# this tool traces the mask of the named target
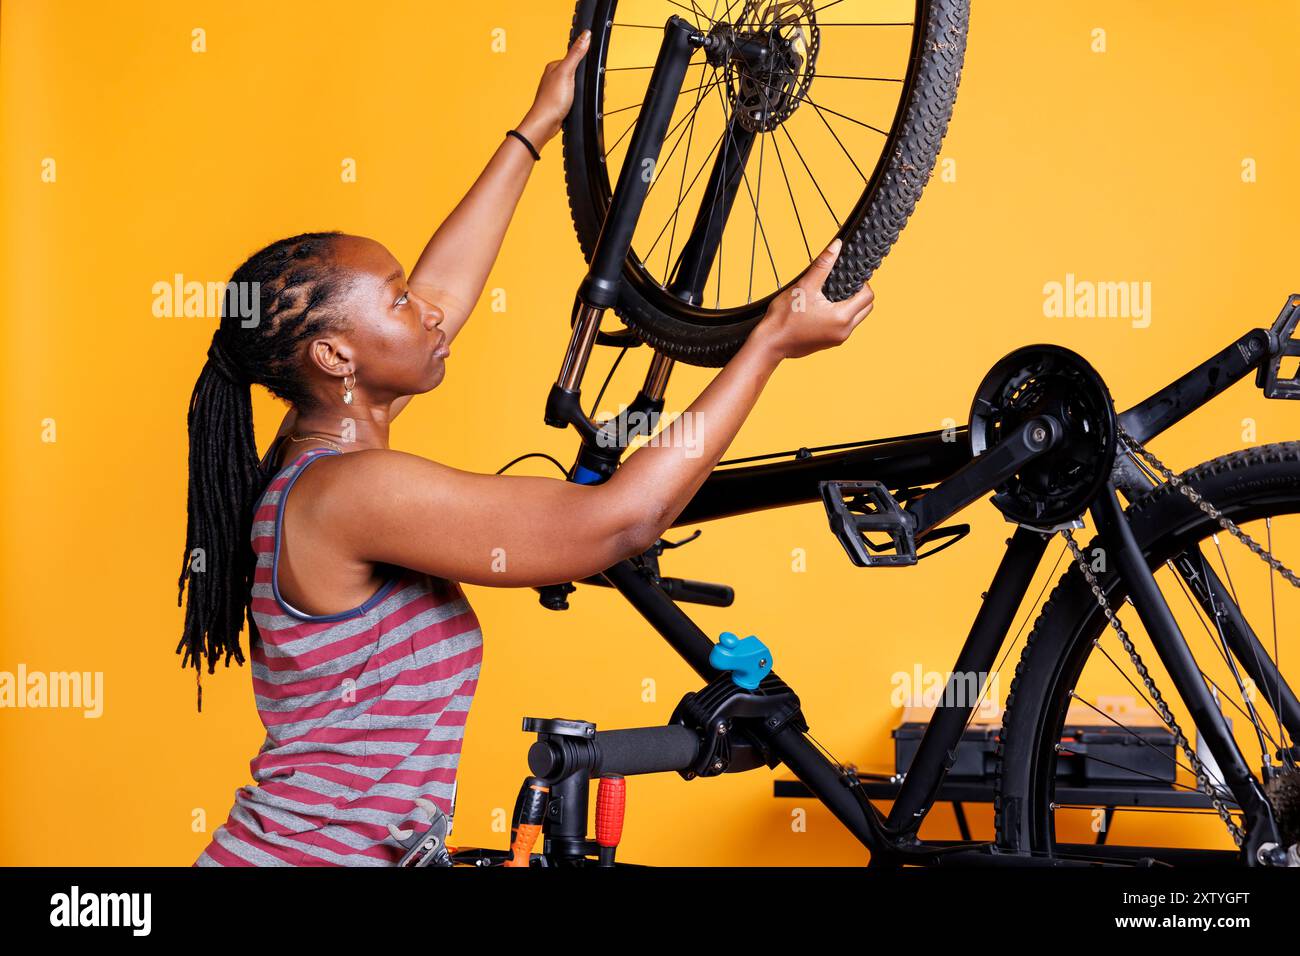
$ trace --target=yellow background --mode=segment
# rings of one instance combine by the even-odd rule
[[[175,275],[222,282],[248,253],[285,234],[333,227],[382,240],[407,267],[530,101],[542,64],[562,53],[572,11],[568,2],[129,2],[6,0],[0,13],[0,122],[3,128],[0,401],[4,456],[0,474],[0,669],[104,671],[105,715],[94,721],[61,709],[0,711],[0,864],[190,864],[224,818],[262,738],[246,668],[205,676],[205,712],[195,714],[193,677],[173,655],[183,616],[175,601],[185,521],[185,409],[214,321],[152,316],[153,284]],[[1051,340],[1087,355],[1125,408],[1252,327],[1269,324],[1300,281],[1296,265],[1300,5],[1291,0],[1245,2],[977,2],[958,104],[942,156],[956,160],[956,182],[935,181],[876,279],[876,310],[845,347],[783,366],[726,457],[939,428],[947,417],[964,424],[973,390],[994,360],[1018,345]],[[972,539],[908,572],[852,569],[817,504],[706,525],[701,539],[664,559],[664,573],[733,584],[733,608],[690,610],[707,632],[757,633],[773,648],[778,672],[799,691],[816,737],[841,759],[879,770],[892,764],[890,674],[949,669],[1009,528],[987,505],[971,509]],[[610,728],[660,724],[698,679],[612,591],[580,588],[566,614],[543,611],[532,590],[466,589],[485,629],[485,665],[467,730],[453,844],[496,846],[526,767],[522,715],[569,716]],[[507,289],[508,311],[493,313],[485,300],[457,343],[444,385],[413,403],[394,428],[393,446],[488,473],[520,453],[541,449],[570,462],[576,439],[542,424],[542,406],[567,341],[570,300],[584,269],[568,216],[557,140],[536,169],[488,286]],[[631,779],[622,859],[657,864],[844,864],[867,856],[822,807],[770,796],[778,768],[689,783],[674,775]],[[1297,437],[1297,412],[1243,384],[1153,445],[1179,468],[1242,446]],[[1041,287],[1065,276],[1152,282],[1153,322],[1044,318]],[[629,352],[603,405],[630,401],[644,371],[646,349]],[[668,409],[682,409],[713,373],[679,365],[668,393]],[[259,389],[257,430],[264,448],[283,410]],[[938,808],[925,835],[956,837],[949,810]],[[614,354],[602,349],[586,379],[589,400]],[[971,810],[976,835],[990,835],[988,807]],[[358,183],[340,182],[342,158],[357,159]],[[791,572],[792,548],[807,549],[807,572]],[[207,53],[190,52],[193,28],[206,30]],[[1108,52],[1091,52],[1093,28],[1106,29]],[[1243,158],[1257,160],[1258,182],[1242,183]],[[807,809],[807,832],[791,830],[794,808]],[[41,182],[44,159],[57,161],[57,182]],[[1245,417],[1257,419],[1257,441],[1242,440]],[[42,442],[43,420],[55,420],[58,441]],[[491,51],[496,27],[506,29],[506,52]],[[534,460],[516,472],[553,473]]]

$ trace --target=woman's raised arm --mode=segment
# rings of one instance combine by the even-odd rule
[[[479,299],[535,160],[525,145],[512,137],[504,137],[484,170],[462,200],[432,236],[409,275],[408,284],[423,297],[439,306],[446,315],[441,325],[449,343],[455,338]],[[546,65],[533,105],[517,128],[539,151],[556,135],[572,103],[575,72],[589,45],[589,31],[577,37],[564,58]]]
[[[756,402],[773,370],[783,361],[842,344],[871,310],[874,296],[868,285],[850,299],[829,303],[820,290],[839,252],[838,240],[819,257],[798,284],[777,297],[745,343],[686,411],[700,441],[687,443],[679,419],[668,426],[655,444],[637,448],[604,484],[586,485],[553,478],[476,474],[388,449],[370,449],[325,460],[315,467],[337,469],[316,504],[315,522],[335,534],[339,550],[356,560],[397,565],[472,584],[515,587],[534,586],[580,580],[647,549],[670,527],[715,467]]]

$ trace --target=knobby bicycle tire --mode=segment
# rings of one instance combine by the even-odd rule
[[[1048,853],[1053,843],[1051,811],[1044,796],[1051,792],[1047,775],[1055,773],[1055,759],[1042,760],[1047,742],[1056,743],[1068,703],[1065,693],[1073,688],[1088,658],[1090,642],[1108,626],[1100,607],[1077,566],[1072,564],[1059,580],[1037,618],[1021,654],[1009,692],[1000,739],[996,751],[998,773],[995,785],[994,816],[998,845],[1009,851]],[[1220,456],[1184,472],[1180,477],[1236,523],[1300,512],[1300,441],[1263,445]],[[1131,503],[1125,511],[1137,542],[1153,569],[1220,527],[1168,482]],[[1114,608],[1128,593],[1114,570],[1097,576]],[[1083,551],[1088,554],[1102,543],[1095,537]],[[1160,688],[1166,696],[1177,696],[1171,687]],[[1195,727],[1185,726],[1184,732],[1192,736]]]
[[[851,297],[872,276],[901,233],[934,169],[956,100],[964,58],[969,18],[969,0],[917,0],[912,56],[892,128],[869,183],[838,234],[844,243],[838,260],[822,290],[832,302]],[[779,290],[745,306],[719,311],[700,310],[673,299],[630,260],[626,265],[616,314],[644,341],[666,356],[697,366],[721,367],[736,353]],[[609,180],[597,153],[599,138],[592,72],[601,66],[594,59],[589,68],[577,71],[574,105],[563,125],[563,154],[566,185],[571,213],[583,255],[590,262],[608,205]],[[571,35],[593,28],[592,52],[604,48],[596,33],[604,29],[616,0],[578,0]]]

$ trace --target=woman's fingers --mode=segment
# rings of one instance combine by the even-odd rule
[[[838,258],[842,243],[840,239],[836,238],[830,244],[814,261],[805,273],[805,279],[810,290],[820,290],[830,272]]]
[[[865,281],[861,287],[854,295],[843,301],[842,306],[848,314],[855,315],[864,308],[869,307],[874,299],[874,293],[869,284]]]
[[[575,71],[579,63],[585,55],[590,42],[591,30],[584,30],[573,42],[561,63],[571,72]]]

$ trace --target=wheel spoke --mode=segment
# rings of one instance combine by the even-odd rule
[[[874,76],[858,76],[816,73],[816,79],[836,79],[866,81],[887,82],[900,83],[904,82],[903,78],[878,77]]]
[[[687,143],[686,152],[683,157],[678,197],[671,217],[672,229],[665,261],[664,281],[667,282],[672,268],[672,251],[678,214],[684,199],[683,191],[686,173],[689,165],[689,158],[693,137],[693,133],[700,104],[707,90],[701,90],[698,94],[691,114],[691,120],[687,127]],[[655,183],[651,183],[652,190]],[[677,144],[681,141],[680,135]],[[650,256],[647,252],[647,261]],[[675,144],[672,151],[676,150]]]
[[[688,128],[687,150],[683,157],[677,200],[670,218],[671,228],[667,250],[665,257],[664,282],[668,282],[672,269],[672,252],[675,240],[676,226],[680,209],[684,200],[685,179],[687,173],[695,123],[693,118]]]
[[[1275,582],[1276,570],[1270,566],[1269,575],[1269,587],[1273,644],[1274,649],[1273,662],[1278,674],[1274,686],[1276,698],[1272,704],[1278,723],[1278,735],[1283,745],[1282,749],[1291,768],[1295,770],[1295,762],[1291,755],[1291,745],[1282,722],[1280,702],[1281,692],[1281,668],[1278,635]],[[1272,523],[1272,516],[1265,518],[1266,528],[1266,549],[1273,554]]]
[[[832,219],[835,223],[837,233],[842,227],[842,220],[835,212],[821,188],[798,147],[789,131],[787,126],[783,124],[781,128],[791,145],[826,207]]]
[[[655,64],[647,64],[647,65],[612,67],[601,67],[601,73],[628,71],[653,70]],[[687,65],[687,69],[693,68],[707,65],[705,60],[698,60]]]
[[[702,28],[698,17],[703,17],[708,22],[713,23],[699,8],[695,2],[691,0],[689,7],[675,0],[667,0],[668,3],[685,11],[691,14],[694,19],[695,25],[697,29]]]
[[[636,103],[625,107],[609,111],[605,111],[600,114],[600,118],[604,118],[613,115],[635,109],[640,109],[645,103]],[[711,81],[701,84],[696,87],[686,88],[682,89],[677,95],[679,97],[687,93],[699,90],[711,85],[716,85],[716,81]]]
[[[873,130],[887,136],[886,132],[872,125],[845,115],[827,107],[820,106],[805,95],[800,97],[800,101],[812,106],[816,114],[865,184],[870,180],[856,162],[851,152],[843,142],[824,115],[823,111],[831,113]],[[764,81],[758,80],[767,88],[775,91],[774,87]],[[786,128],[784,123],[781,128]]]
[[[761,192],[763,157],[765,144],[764,138],[760,131],[759,135],[760,155],[757,177],[758,181],[758,190],[755,199],[755,211],[754,226],[751,236],[751,254],[749,279],[746,296],[752,302],[753,294],[753,285],[758,225],[760,221],[759,211],[761,207]],[[778,277],[777,284],[781,285]]]
[[[815,7],[809,12],[810,16],[835,6],[844,1],[842,0],[828,0],[830,1],[820,6]]]
[[[689,117],[692,123],[687,128],[692,128],[694,121],[693,117],[697,114],[699,104],[702,100],[703,95],[719,84],[716,80],[710,83],[702,85],[694,108],[676,124],[674,128],[665,136],[665,140],[680,128],[681,130],[669,153],[655,174],[653,180],[647,189],[646,198],[653,192],[655,186],[659,182],[662,172],[666,171],[669,163],[678,146],[686,134],[686,129],[681,129]]]
[[[741,171],[743,180],[754,210],[758,231],[761,236],[770,261],[774,276],[778,275],[771,249],[759,216],[758,205],[744,166],[742,166]],[[730,138],[730,123],[728,123],[726,135]],[[726,97],[722,96],[723,101],[726,102]],[[725,224],[722,232],[725,234]]]
[[[711,63],[697,53],[690,66],[700,66],[704,73],[691,75],[699,80],[676,93],[679,98],[692,93],[696,100],[665,136],[653,181],[646,190],[645,199],[657,194],[662,200],[646,206],[650,223],[639,223],[637,235],[648,237],[654,221],[664,216],[643,256],[640,239],[632,244],[635,269],[663,288],[680,294],[679,286],[695,283],[695,303],[707,309],[711,306],[700,301],[703,285],[711,278],[715,286],[712,310],[723,311],[746,307],[767,294],[766,280],[758,278],[758,249],[761,243],[776,290],[782,286],[782,272],[775,255],[780,233],[790,233],[783,209],[773,207],[772,188],[786,194],[808,262],[824,224],[814,213],[807,223],[799,203],[812,201],[804,185],[796,192],[794,167],[785,161],[786,148],[778,141],[784,137],[830,217],[837,235],[846,227],[835,206],[843,205],[855,183],[871,185],[872,179],[863,171],[877,160],[865,154],[876,148],[869,138],[857,139],[849,128],[835,123],[834,117],[886,136],[882,127],[822,104],[823,99],[833,102],[839,94],[854,93],[853,86],[829,87],[815,102],[808,97],[807,83],[818,75],[835,84],[905,84],[908,78],[868,69],[863,75],[842,72],[815,74],[810,61],[802,73],[793,73],[797,86],[784,76],[778,91],[774,76],[755,75],[737,60]],[[646,38],[618,40],[617,26],[628,30],[664,30],[656,14],[681,17],[701,34],[714,30],[734,32],[737,42],[744,38],[761,42],[773,31],[804,28],[828,26],[851,28],[916,26],[912,21],[874,20],[872,14],[844,17],[830,24],[819,20],[838,11],[844,0],[812,0],[799,5],[799,11],[785,10],[792,19],[772,18],[761,4],[731,0],[669,0],[653,13],[632,13],[628,20],[612,19],[604,25],[610,44],[603,44],[601,53],[623,50],[624,65],[598,67],[599,75],[653,71],[656,64],[646,62]],[[627,163],[627,151],[621,157],[618,150],[631,139],[644,109],[644,102],[628,102],[628,94],[636,96],[635,82],[595,88],[598,103],[614,92],[628,105],[598,113],[597,143],[607,142],[606,129],[614,138],[604,153],[599,176],[606,179],[605,193],[611,191],[618,162]],[[736,191],[742,184],[755,219],[750,225],[750,258],[747,278],[734,276],[730,286],[725,285],[725,233],[746,228],[744,222],[731,223]],[[716,87],[725,127],[695,170],[691,169],[697,129],[702,146],[713,137],[712,116],[702,117],[699,112]],[[834,145],[824,142],[821,134],[794,136],[787,111],[802,106],[818,115],[816,125],[824,126]],[[783,186],[769,187],[768,221],[763,221],[762,195],[764,179],[778,174],[767,170],[766,136],[773,133],[773,149]],[[672,163],[681,152],[677,198],[661,196],[657,180],[672,177]],[[748,116],[735,117],[731,114],[742,106],[738,94],[764,113],[763,122],[751,130]],[[748,163],[754,135],[760,137],[758,158],[754,176],[749,175]],[[688,202],[693,210],[698,195],[700,209],[687,236],[691,218],[681,219]],[[847,157],[854,173],[850,173],[832,156],[836,151]],[[783,97],[780,117],[772,113],[778,92]],[[625,129],[616,130],[620,113],[632,121]],[[711,166],[715,169],[703,189],[696,186]],[[743,93],[732,88],[742,76],[747,84]],[[642,51],[642,57],[628,57],[634,45]],[[860,145],[865,163],[859,163],[854,151]],[[677,246],[678,226],[683,234],[683,246]],[[860,208],[855,194],[850,203],[854,211]],[[666,246],[662,260],[657,251],[660,245]],[[840,34],[840,39],[852,40],[852,34]],[[724,294],[733,300],[723,304]],[[881,92],[892,97],[887,87]]]
[[[1228,668],[1232,666],[1225,652],[1224,646],[1211,630],[1204,609],[1187,587],[1182,576],[1172,564],[1168,563],[1180,587],[1205,631],[1208,639]],[[1202,675],[1219,695],[1221,700],[1225,701],[1244,717],[1250,719],[1249,713],[1239,704],[1215,681],[1202,671]],[[1245,701],[1245,687],[1239,687]]]
[[[1266,732],[1262,725],[1257,712],[1247,693],[1236,664],[1231,655],[1227,638],[1223,631],[1223,622],[1217,615],[1215,621],[1219,637],[1228,655],[1228,663],[1242,694],[1243,700],[1250,713],[1250,720],[1257,734],[1262,755],[1268,751],[1264,739]],[[1233,601],[1240,613],[1241,604],[1236,592],[1235,586],[1217,535],[1212,538],[1219,556]],[[1260,662],[1258,641],[1252,635],[1242,634],[1240,639],[1250,645],[1254,657],[1255,673],[1265,676]],[[1209,569],[1202,558],[1203,570],[1208,574]],[[1280,684],[1280,669],[1277,669],[1278,683]],[[1267,694],[1267,682],[1264,690]]]
[[[708,165],[709,159],[713,156],[719,145],[725,145],[723,142],[725,133],[720,134],[686,189],[682,201],[688,196],[695,183]],[[672,220],[672,216],[663,226],[645,256],[647,261],[663,235],[668,230]]]
[[[607,160],[612,154],[614,149],[627,135],[636,125],[637,121],[634,117],[633,121],[610,149],[605,154]],[[665,135],[665,141],[680,129],[683,124],[693,115],[690,113],[682,117]],[[717,81],[713,81],[715,86]],[[653,182],[650,187],[653,188]]]
[[[1190,541],[1180,537],[1183,531],[1170,529],[1169,545],[1148,545],[1149,558],[1153,548],[1168,547],[1151,571],[1159,593],[1180,590],[1214,651],[1207,654],[1204,642],[1192,639],[1190,622],[1177,627],[1191,656],[1184,665],[1184,680],[1177,682],[1177,695],[1161,694],[1156,684],[1166,679],[1149,671],[1132,643],[1142,631],[1160,649],[1145,619],[1141,631],[1120,626],[1121,609],[1135,606],[1131,597],[1105,599],[1095,579],[1084,568],[1084,577],[1097,598],[1097,606],[1084,611],[1083,629],[1078,632],[1066,684],[1040,698],[1051,718],[1038,721],[1037,753],[1041,755],[1029,785],[1037,810],[1028,819],[1031,848],[1068,845],[1069,839],[1057,836],[1056,810],[1089,808],[1054,803],[1054,795],[1072,784],[1057,780],[1050,754],[1079,755],[1089,762],[1191,794],[1202,793],[1213,808],[1206,817],[1218,816],[1240,848],[1246,830],[1281,818],[1270,815],[1265,799],[1273,798],[1275,814],[1284,810],[1269,785],[1279,775],[1296,774],[1296,759],[1286,741],[1296,713],[1294,699],[1280,669],[1280,609],[1275,579],[1288,571],[1275,556],[1271,515],[1258,517],[1266,524],[1262,545],[1206,499],[1191,495],[1191,500],[1270,566],[1268,582],[1249,583],[1232,569],[1228,546],[1211,525]],[[1082,747],[1057,732],[1076,701],[1139,744],[1161,754],[1160,762],[1148,760],[1145,767],[1119,750],[1113,757],[1100,748]],[[1116,673],[1160,720],[1159,724],[1178,734],[1174,751],[1147,729],[1152,724],[1140,715],[1127,726],[1123,713],[1095,704],[1080,692],[1085,686],[1114,687]],[[1214,738],[1207,722],[1218,725],[1221,713],[1232,722],[1224,742],[1231,763],[1212,760],[1203,740]],[[1244,601],[1262,602],[1266,586],[1273,647],[1247,617]],[[1113,631],[1127,654],[1111,654],[1102,638]],[[1203,695],[1195,680],[1204,681],[1206,713],[1189,702]],[[1253,738],[1261,756],[1253,767],[1246,738]],[[1275,719],[1270,721],[1260,702],[1259,683]],[[1152,812],[1171,812],[1157,795]],[[1209,846],[1198,837],[1177,847]],[[1162,479],[1189,488],[1161,468]],[[1194,748],[1187,737],[1194,733],[1198,739]],[[1082,562],[1081,553],[1075,548],[1076,561]],[[1127,673],[1135,668],[1140,680]]]
[[[1118,721],[1112,716],[1079,695],[1071,693],[1071,701],[1078,701],[1106,719],[1158,754],[1161,758],[1171,761],[1176,767],[1195,777],[1194,771],[1189,767],[1178,760],[1176,753],[1165,753],[1140,734]]]
[[[801,238],[810,261],[812,257],[810,245],[799,214],[798,208],[780,150],[778,138],[774,135],[772,139],[774,147],[785,184],[791,201],[792,207],[800,232]]]

